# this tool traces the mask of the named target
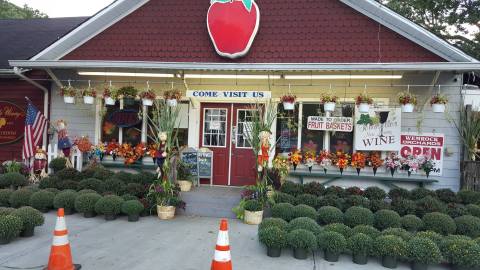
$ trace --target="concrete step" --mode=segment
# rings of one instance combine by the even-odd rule
[[[185,211],[179,211],[180,215],[198,216],[205,217],[230,218],[234,218],[236,217],[232,210],[233,207],[237,206],[241,198],[241,189],[237,188],[223,187],[218,187],[202,186],[193,189],[191,192],[183,192],[181,195],[182,199],[186,202],[187,206]]]

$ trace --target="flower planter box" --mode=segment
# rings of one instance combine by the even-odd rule
[[[406,104],[402,104],[401,107],[403,113],[412,113],[414,110],[414,104],[408,103]]]
[[[446,109],[446,105],[444,104],[432,104],[432,111],[435,113],[444,113]]]
[[[157,205],[157,214],[160,220],[166,220],[173,219],[175,215],[175,207],[173,206],[163,206]]]
[[[64,103],[67,104],[74,104],[75,102],[75,98],[70,96],[66,96],[62,97],[64,98]]]
[[[262,221],[263,215],[263,211],[257,211],[253,212],[251,211],[245,210],[244,217],[244,222],[247,224],[253,225],[257,225],[261,223]]]
[[[183,180],[178,180],[177,182],[179,185],[181,191],[184,192],[188,192],[190,191],[192,186],[192,182],[191,181]]]
[[[284,110],[294,110],[295,107],[295,103],[289,102],[283,102],[283,106]]]
[[[324,108],[325,112],[331,112],[335,111],[336,103],[332,102],[328,102],[324,103]]]
[[[83,97],[84,103],[84,104],[88,104],[89,105],[94,104],[94,97],[90,96],[85,96]]]
[[[112,106],[115,105],[115,99],[114,99],[110,97],[106,97],[104,98],[105,104],[106,105]]]
[[[153,100],[151,99],[142,99],[142,104],[145,106],[152,106],[153,104]]]
[[[371,106],[367,103],[360,103],[358,106],[358,111],[361,113],[369,113],[370,107]]]

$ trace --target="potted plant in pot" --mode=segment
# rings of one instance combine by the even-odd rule
[[[425,237],[415,237],[408,241],[407,246],[407,258],[412,262],[411,267],[412,270],[427,270],[429,265],[434,265],[440,263],[442,259],[442,255],[440,250],[436,244],[431,240]]]
[[[103,96],[105,103],[105,105],[111,106],[115,105],[116,99],[116,90],[111,86],[104,88]]]
[[[60,97],[61,95],[64,99],[64,103],[67,104],[73,104],[75,103],[76,89],[69,85],[70,86],[65,86],[61,88],[60,89]]]
[[[164,92],[164,98],[168,106],[173,107],[177,106],[179,100],[181,99],[182,95],[180,91],[176,89],[172,89]]]
[[[55,195],[54,193],[47,191],[43,190],[39,190],[41,191],[36,192],[30,196],[29,203],[29,205],[43,213],[47,213],[49,210],[53,208],[53,203]]]
[[[41,226],[44,222],[44,218],[41,212],[33,208],[28,206],[24,206],[15,210],[10,214],[21,219],[23,224],[22,229],[20,236],[25,237],[30,237],[34,235],[34,230],[36,226]]]
[[[341,253],[345,251],[347,246],[347,242],[344,236],[337,232],[330,231],[326,231],[321,233],[318,237],[318,244],[320,249],[324,251],[324,257],[326,261],[331,262],[337,262]]]
[[[190,172],[190,170],[186,163],[180,160],[177,163],[177,182],[182,192],[187,192],[191,190],[192,184],[192,176]]]
[[[139,95],[142,100],[142,104],[145,106],[151,106],[153,105],[153,101],[156,99],[156,95],[152,90],[148,89],[140,93]]]
[[[445,240],[445,247],[441,249],[445,249],[445,257],[447,257],[449,262],[453,265],[453,269],[458,270],[472,270],[480,268],[480,246],[474,240],[464,239],[457,237],[457,239]]]
[[[400,103],[402,111],[402,112],[407,113],[412,113],[417,103],[417,97],[413,95],[409,92],[402,92],[398,94],[399,105]]]
[[[317,248],[317,240],[315,234],[307,230],[303,229],[297,229],[292,231],[287,234],[287,242],[289,246],[293,248],[294,258],[304,260],[308,257],[309,252],[311,252]]]
[[[244,207],[244,222],[247,224],[253,225],[257,225],[261,223],[263,215],[263,206],[261,202],[255,199],[250,199],[245,202]]]
[[[267,256],[272,257],[280,257],[282,248],[285,248],[287,245],[287,238],[286,240],[287,235],[285,231],[276,226],[270,226],[259,230],[258,236],[260,242],[264,244],[267,248]]]
[[[397,236],[391,235],[385,235],[377,237],[374,241],[374,246],[375,254],[381,258],[381,263],[384,267],[392,269],[396,268],[398,264],[398,258],[403,258],[406,254],[406,245],[405,241],[401,238]]]
[[[122,213],[126,214],[128,217],[128,221],[131,222],[136,222],[139,220],[140,212],[141,214],[144,210],[144,206],[140,201],[136,200],[131,200],[123,202],[121,209]]]
[[[338,99],[338,97],[332,94],[322,94],[321,99],[321,103],[323,104],[325,113],[326,112],[331,112],[335,111],[335,107]]]
[[[99,199],[95,205],[95,212],[98,214],[102,214],[105,216],[105,220],[109,221],[114,220],[115,220],[117,215],[121,212],[121,208],[124,201],[122,198],[116,195],[107,195]]]
[[[446,108],[446,104],[448,103],[448,99],[444,96],[440,94],[436,94],[438,95],[435,95],[431,98],[430,103],[432,107],[432,111],[435,113],[444,113]]]
[[[64,208],[64,211],[65,215],[69,215],[73,214],[75,207],[75,201],[78,194],[76,191],[72,190],[65,190],[61,192],[60,192],[56,195],[55,196],[53,203],[54,208],[58,209],[60,208]]]
[[[96,216],[95,210],[95,206],[98,200],[99,200],[103,197],[102,196],[96,193],[87,193],[83,194],[79,194],[75,200],[75,210],[80,213],[83,213],[84,217],[87,218],[91,218]]]
[[[370,107],[373,103],[373,99],[369,97],[366,93],[365,93],[356,97],[356,104],[360,113],[369,113]]]
[[[164,220],[168,220],[174,218],[175,212],[177,206],[184,208],[185,204],[180,198],[180,190],[179,186],[175,184],[168,180],[159,179],[150,185],[147,197],[153,199],[157,204],[157,212],[159,219]]]
[[[20,233],[22,229],[23,224],[21,219],[19,217],[11,215],[3,215],[5,216],[0,215],[0,245],[8,244],[9,243],[14,239],[19,236]]]
[[[133,105],[137,96],[138,91],[135,87],[131,86],[126,86],[119,89],[118,89],[117,93],[117,97],[121,99],[123,99],[125,105]]]
[[[91,87],[88,87],[82,91],[83,101],[84,99],[84,104],[90,104],[88,105],[94,104],[95,99],[97,94],[95,88]]]
[[[368,263],[368,257],[372,250],[373,242],[373,238],[363,233],[358,233],[348,238],[347,243],[348,248],[352,253],[352,260],[355,264],[364,265]]]
[[[283,95],[280,100],[282,102],[284,110],[288,111],[289,110],[294,110],[295,106],[295,104],[296,96],[292,94],[285,94],[287,95]]]

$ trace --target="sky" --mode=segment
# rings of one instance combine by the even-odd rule
[[[35,9],[37,9],[46,14],[50,17],[65,17],[86,16],[90,16],[96,13],[114,1],[112,0],[46,0],[7,0],[10,2],[19,6],[23,6],[25,4]]]

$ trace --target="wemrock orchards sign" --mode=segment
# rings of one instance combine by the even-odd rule
[[[307,122],[307,129],[312,130],[336,131],[341,132],[353,132],[353,118],[345,117],[331,117],[313,116],[309,116]]]
[[[417,156],[423,155],[432,159],[434,163],[434,167],[430,174],[430,175],[441,176],[442,174],[444,145],[445,139],[443,134],[421,133],[423,134],[415,133],[401,133],[401,143],[400,154],[404,159],[410,155]]]
[[[244,56],[249,50],[253,42],[258,30],[260,21],[260,12],[258,7],[254,0],[211,0],[211,4],[207,14],[207,26],[210,37],[217,53],[221,56],[233,59]]]

